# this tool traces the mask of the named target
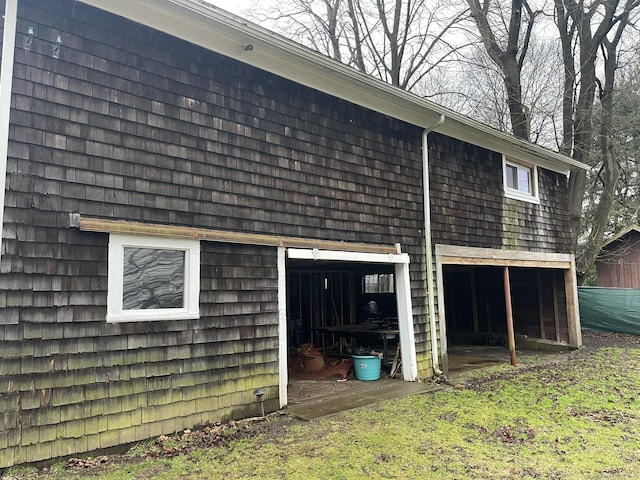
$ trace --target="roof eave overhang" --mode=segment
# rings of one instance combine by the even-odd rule
[[[612,237],[607,240],[602,244],[601,249],[602,250],[632,232],[640,233],[640,226],[636,225],[630,225],[619,232]]]
[[[362,73],[222,10],[206,5],[194,0],[80,0],[84,3],[182,39],[202,47],[331,95],[423,128],[431,128],[444,114],[445,120],[435,131],[487,149],[525,160],[550,170],[565,174],[572,170],[587,170],[587,166],[570,158],[535,145],[494,129]]]

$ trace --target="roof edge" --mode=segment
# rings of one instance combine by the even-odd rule
[[[629,233],[633,231],[640,233],[640,226],[636,225],[637,224],[633,224],[623,229],[613,236],[604,242],[601,247],[601,250],[618,240],[625,236]]]

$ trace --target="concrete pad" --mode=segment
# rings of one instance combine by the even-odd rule
[[[375,381],[363,381],[352,379],[342,382],[333,381],[319,382],[306,381],[300,382],[292,382],[289,386],[289,401],[288,412],[293,415],[303,420],[311,420],[387,400],[396,399],[416,394],[422,394],[443,388],[442,386],[428,383],[406,382],[399,380],[381,378]]]
[[[385,400],[401,398],[409,395],[426,393],[446,387],[431,383],[405,382],[399,379],[391,379],[384,375],[377,381],[360,381],[351,376],[345,382],[334,379],[319,381],[301,380],[291,381],[288,387],[288,413],[305,420],[309,420],[376,403]],[[450,347],[448,351],[449,365],[449,375],[454,382],[455,376],[469,370],[486,368],[498,364],[510,364],[510,357],[508,347],[488,346],[460,345]],[[551,354],[551,352],[538,351],[533,352],[517,350],[517,357],[523,360],[531,356],[539,357]]]

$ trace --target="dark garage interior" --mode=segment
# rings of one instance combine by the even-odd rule
[[[287,266],[288,349],[291,354],[309,345],[331,358],[350,358],[353,353],[375,351],[383,354],[383,368],[389,368],[395,357],[398,344],[398,320],[393,266],[385,265],[338,262],[315,262],[290,260]]]
[[[448,345],[470,344],[475,345],[507,345],[507,314],[504,275],[504,267],[493,266],[445,265],[443,271],[445,310]],[[562,270],[537,268],[509,267],[510,291],[515,336],[521,340],[526,339],[562,343],[569,342],[567,318],[566,296],[564,290],[564,274]]]

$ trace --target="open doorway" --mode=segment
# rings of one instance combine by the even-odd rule
[[[287,371],[283,373],[288,385],[290,379],[319,379],[341,375],[346,378],[345,364],[354,363],[351,356],[379,352],[383,372],[394,373],[398,380],[416,381],[417,371],[409,275],[409,256],[401,253],[376,253],[297,249],[288,248],[284,264],[286,300],[286,339],[281,335],[282,347],[286,345]],[[306,365],[295,360],[296,353],[312,347],[314,355],[322,355],[326,362],[344,362],[334,370],[322,370],[327,364]]]
[[[482,266],[447,265],[443,267],[445,310],[449,345],[464,344],[507,346],[507,322],[503,275],[504,267]],[[515,334],[521,339],[547,340],[562,343],[569,343],[566,302],[562,270],[513,267],[510,270],[510,288]]]
[[[436,249],[436,264],[438,284],[438,305],[444,306],[440,318],[443,363],[446,371],[454,371],[460,361],[459,354],[462,349],[466,356],[470,351],[477,352],[473,347],[479,346],[488,351],[492,348],[496,358],[504,358],[502,350],[508,350],[511,362],[515,364],[515,348],[545,349],[576,348],[581,346],[580,324],[577,297],[574,256],[567,254],[491,249],[437,244]]]
[[[316,264],[308,265],[303,262],[290,262],[287,273],[288,349],[292,351],[308,344],[335,358],[345,358],[363,350],[383,353],[383,368],[389,368],[392,355],[397,349],[399,338],[399,331],[394,272],[393,267],[388,265]]]

